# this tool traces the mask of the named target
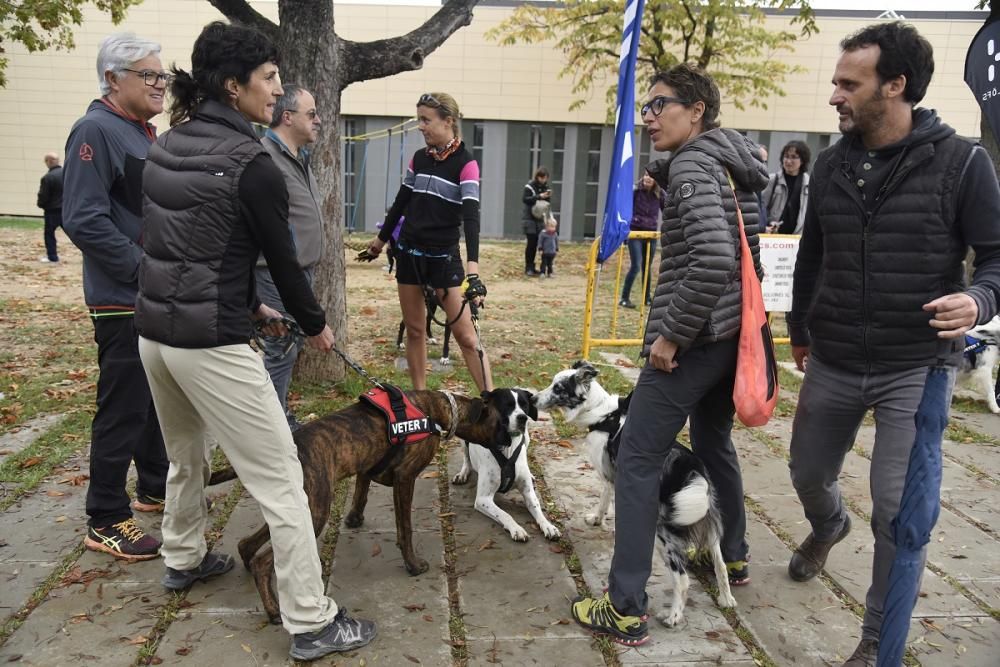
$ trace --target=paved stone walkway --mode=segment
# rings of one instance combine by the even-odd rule
[[[864,427],[840,477],[856,530],[832,553],[824,576],[804,584],[793,583],[785,573],[790,551],[809,531],[790,483],[786,460],[791,420],[777,419],[764,428],[736,430],[747,492],[752,584],[733,590],[740,606],[725,614],[702,583],[694,580],[684,622],[671,630],[651,621],[652,642],[643,648],[605,652],[568,618],[568,603],[584,585],[594,592],[604,588],[613,545],[612,520],[605,529],[586,525],[582,519],[596,504],[600,489],[578,439],[563,440],[547,417],[534,427],[532,449],[546,512],[563,528],[563,542],[545,541],[516,491],[499,501],[530,534],[528,543],[514,543],[499,526],[473,510],[474,485],[454,486],[449,480],[461,463],[456,445],[418,481],[414,506],[415,543],[432,568],[419,578],[406,575],[396,546],[390,489],[373,487],[364,525],[357,530],[331,524],[320,543],[329,560],[329,593],[354,613],[377,619],[381,635],[366,649],[316,663],[321,665],[494,664],[517,665],[839,665],[857,643],[872,550],[867,476],[874,429]],[[85,486],[71,483],[87,463],[82,456],[67,462],[55,475],[0,516],[0,624],[15,615],[23,621],[0,646],[0,663],[26,665],[133,665],[152,654],[146,640],[160,637],[150,664],[202,666],[287,665],[288,635],[265,621],[252,580],[242,567],[181,597],[166,594],[159,584],[163,561],[124,565],[82,549]],[[914,660],[924,666],[996,667],[1000,662],[1000,520],[1000,445],[946,441],[942,513],[935,532],[909,639]],[[217,549],[235,553],[236,542],[262,522],[256,503],[234,483],[214,488]],[[970,430],[1000,441],[1000,418],[991,414],[958,414],[953,419]],[[655,563],[649,590],[654,610],[668,605],[669,593],[661,563]],[[12,451],[20,445],[11,436],[0,442],[0,451]],[[143,526],[158,531],[156,517],[140,516]],[[35,434],[52,424],[38,422]],[[613,358],[602,372],[616,368]]]

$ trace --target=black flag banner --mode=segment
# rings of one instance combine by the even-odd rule
[[[1000,2],[997,2],[986,21],[973,39],[968,50],[965,65],[965,80],[975,96],[995,136],[1000,137]]]

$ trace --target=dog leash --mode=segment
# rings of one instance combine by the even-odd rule
[[[284,358],[299,340],[303,340],[307,337],[298,323],[288,317],[255,320],[253,337],[258,346],[269,357],[279,359]],[[458,424],[458,406],[453,394],[447,391],[442,391],[448,401],[451,414],[451,418],[448,429],[443,429],[437,422],[432,420],[439,435],[444,441],[450,440],[454,435]],[[331,349],[351,368],[374,386],[384,391],[388,391],[385,385],[366,371],[363,367],[334,345]],[[264,345],[264,341],[285,338],[289,339],[283,346],[280,355],[269,353]],[[283,325],[289,333],[284,336],[278,337],[264,334],[262,330],[269,325],[277,323]],[[482,353],[480,348],[480,358]]]

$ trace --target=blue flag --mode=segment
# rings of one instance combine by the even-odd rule
[[[633,139],[635,99],[635,71],[644,0],[626,0],[618,80],[614,147],[597,262],[602,263],[616,251],[627,237],[632,216],[634,168],[633,163]]]

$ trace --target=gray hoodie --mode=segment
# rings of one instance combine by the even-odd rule
[[[758,229],[759,208],[756,194],[768,184],[767,166],[760,160],[757,146],[734,130],[718,128],[704,132],[682,146],[669,159],[656,161],[649,166],[650,173],[668,193],[668,205],[664,211],[661,232],[662,253],[657,284],[644,337],[643,355],[648,357],[650,345],[661,335],[678,345],[681,351],[691,347],[735,337],[739,334],[741,313],[740,246],[736,204],[726,171],[734,181],[758,278],[764,277],[759,261]]]

